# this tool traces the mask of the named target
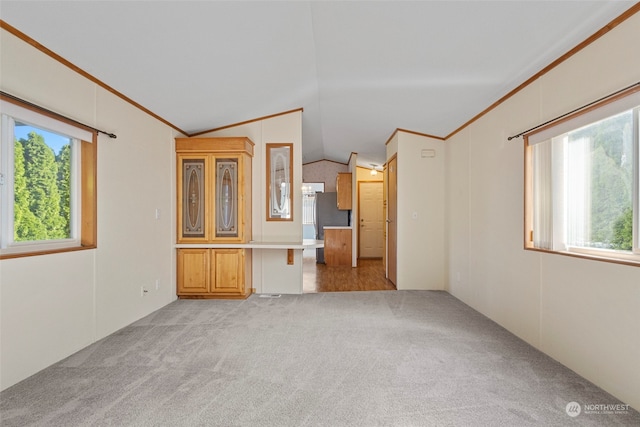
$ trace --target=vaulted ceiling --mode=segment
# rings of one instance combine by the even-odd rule
[[[346,162],[351,152],[357,152],[360,165],[385,163],[385,142],[397,127],[444,138],[516,87],[634,5],[633,1],[178,1],[0,1],[0,18],[25,34],[186,133],[194,133],[303,107],[303,162],[325,159]]]

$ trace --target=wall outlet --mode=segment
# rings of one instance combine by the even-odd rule
[[[144,286],[141,286],[140,291],[141,293],[141,297],[144,297],[148,291],[147,290]]]
[[[156,208],[155,211],[155,219],[158,220],[161,218],[161,210],[158,208]]]

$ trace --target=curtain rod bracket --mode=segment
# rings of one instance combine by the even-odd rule
[[[104,131],[95,129],[96,131],[96,132],[104,134],[108,136],[113,139],[116,139],[117,137],[118,136],[113,133],[111,133]]]

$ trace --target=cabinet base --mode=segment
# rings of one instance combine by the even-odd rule
[[[238,299],[238,300],[247,298],[252,294],[252,290],[251,290],[244,294],[236,294],[238,293],[230,294],[226,294],[222,293],[218,294],[179,294],[177,295],[179,299]]]

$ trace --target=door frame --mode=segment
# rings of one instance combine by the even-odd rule
[[[385,185],[383,193],[386,197],[385,202],[385,251],[386,255],[385,270],[386,277],[397,287],[397,179],[398,175],[397,154],[395,154],[389,158],[386,164],[384,177]],[[390,191],[390,178],[393,174],[395,187],[394,191]],[[394,221],[395,234],[391,236],[390,229],[390,221]],[[395,238],[395,243],[390,251],[390,237]],[[395,171],[392,170],[395,166]],[[395,208],[394,212],[391,211]]]

